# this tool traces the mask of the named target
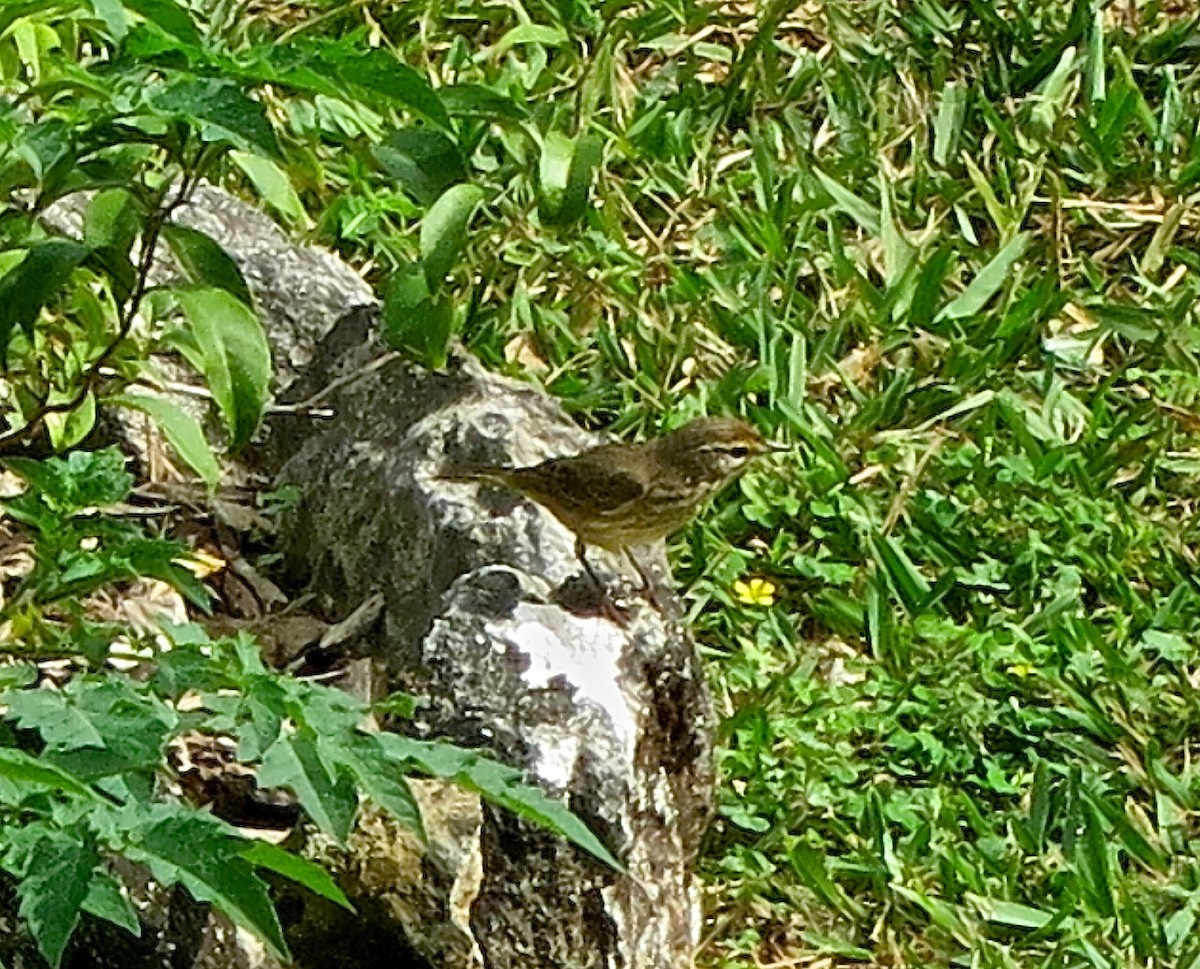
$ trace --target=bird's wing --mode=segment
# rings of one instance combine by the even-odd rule
[[[551,461],[542,466],[542,471],[553,481],[552,488],[564,506],[584,509],[593,514],[601,515],[616,512],[644,494],[645,486],[640,477],[617,461],[607,459],[613,456],[602,453],[606,450],[602,448],[587,457],[596,459],[582,461],[577,457]]]

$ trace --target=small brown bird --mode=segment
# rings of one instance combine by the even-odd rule
[[[613,552],[625,553],[645,582],[644,591],[650,591],[652,583],[629,549],[661,540],[684,526],[705,502],[744,471],[753,457],[788,447],[767,442],[757,430],[741,420],[724,417],[702,417],[660,438],[640,443],[614,443],[597,446],[576,455],[554,458],[530,467],[474,467],[454,471],[449,477],[468,480],[479,479],[497,482],[541,504],[576,535],[576,551],[589,576],[602,588],[586,557],[585,545],[594,545]]]

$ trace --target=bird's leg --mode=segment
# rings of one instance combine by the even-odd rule
[[[642,586],[637,590],[640,595],[647,596],[655,591],[657,584],[653,576],[643,567],[641,563],[635,555],[632,547],[625,547],[624,552],[626,558],[634,568],[636,572],[642,581]]]
[[[593,569],[586,555],[586,547],[584,541],[577,536],[575,543],[575,554],[584,568],[586,573],[596,587],[607,595],[605,585]]]
[[[625,552],[626,557],[642,580],[642,585],[638,592],[652,607],[661,612],[665,612],[667,607],[660,595],[661,584],[655,576],[645,568],[635,555],[632,547],[626,547]]]
[[[577,537],[575,545],[576,555],[583,567],[596,595],[595,606],[598,614],[623,627],[627,625],[630,617],[629,611],[621,607],[613,598],[607,587],[592,567],[586,555],[585,543]]]

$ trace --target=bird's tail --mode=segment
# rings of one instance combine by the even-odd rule
[[[490,481],[495,483],[506,484],[506,476],[512,469],[508,467],[471,462],[454,462],[444,466],[438,473],[438,478],[449,481],[464,482]]]

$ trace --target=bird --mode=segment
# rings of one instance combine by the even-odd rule
[[[742,420],[721,416],[700,417],[665,435],[638,443],[617,442],[599,445],[573,455],[552,458],[532,466],[473,465],[459,467],[441,476],[458,480],[482,480],[501,485],[539,503],[575,535],[575,553],[592,581],[603,592],[604,586],[588,561],[585,548],[593,546],[626,556],[643,580],[643,593],[652,592],[653,584],[632,552],[632,548],[662,540],[686,525],[706,502],[745,471],[754,458],[770,452],[789,450],[788,446],[768,441],[758,430]]]

